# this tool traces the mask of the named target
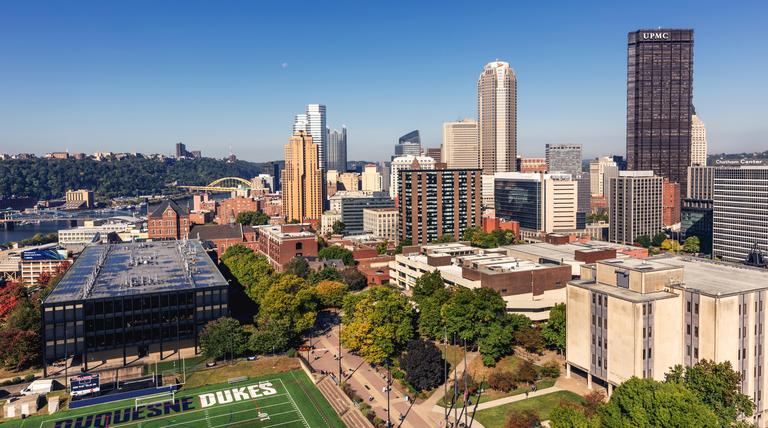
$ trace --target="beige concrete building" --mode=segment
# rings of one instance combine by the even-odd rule
[[[399,188],[399,182],[400,176],[399,171],[415,169],[428,170],[435,169],[435,161],[432,157],[423,156],[405,155],[393,159],[390,168],[390,187],[389,191],[390,195],[393,199],[398,196]]]
[[[756,405],[755,421],[760,428],[765,426],[766,392],[768,388],[768,377],[761,372],[766,367],[765,326],[768,321],[768,309],[765,304],[768,294],[768,270],[702,260],[662,255],[648,259],[606,260],[582,267],[581,279],[572,281],[567,286],[567,377],[575,370],[586,375],[590,388],[595,379],[608,387],[608,392],[633,376],[661,381],[671,367],[678,364],[690,366],[704,359],[720,362],[729,361],[742,378],[741,392],[752,398]]]
[[[605,156],[589,161],[590,185],[591,196],[607,196],[605,187],[609,184],[609,178],[618,176],[618,167],[611,157]]]
[[[619,177],[610,179],[609,219],[609,241],[626,244],[633,244],[636,238],[643,235],[652,237],[663,229],[663,177],[654,176],[653,171],[620,171]]]
[[[361,176],[362,188],[360,189],[364,192],[378,192],[382,191],[382,175],[378,171],[378,167],[374,164],[367,164],[364,169],[364,171]]]
[[[65,209],[92,208],[95,206],[94,197],[94,193],[92,190],[80,189],[78,190],[67,190],[65,197]]]
[[[341,221],[342,219],[341,213],[339,211],[329,210],[325,211],[321,217],[321,226],[320,231],[321,235],[327,235],[333,233],[333,224],[337,221]]]
[[[343,186],[345,191],[356,191],[360,190],[360,174],[353,172],[346,172],[339,175],[339,182]]]
[[[389,263],[390,273],[390,283],[408,292],[418,278],[424,273],[438,270],[447,286],[460,286],[472,289],[483,287],[497,290],[506,302],[508,311],[525,315],[535,321],[548,319],[549,311],[554,305],[565,301],[565,286],[571,275],[571,266],[548,262],[542,263],[525,260],[509,256],[504,249],[483,249],[472,247],[460,242],[407,247]]]
[[[289,142],[285,147],[285,167],[282,171],[281,182],[283,205],[283,214],[287,220],[312,221],[319,223],[322,213],[324,194],[323,173],[319,166],[319,146],[312,142],[312,137],[300,131],[289,138]]]
[[[709,200],[713,199],[715,167],[705,166],[690,166],[687,171],[688,176],[686,197],[693,199],[702,199]]]
[[[507,172],[516,170],[517,141],[517,85],[516,74],[507,62],[495,61],[486,64],[477,82],[478,121],[478,137],[480,152],[480,167],[484,174],[493,174],[497,172]]]
[[[694,166],[698,165],[703,166],[707,166],[707,142],[706,129],[705,125],[695,113],[691,117],[691,165]]]
[[[363,208],[363,225],[364,233],[370,233],[378,239],[390,241],[398,243],[398,208]]]
[[[463,120],[452,122],[447,122],[443,124],[443,136],[441,161],[446,164],[448,168],[478,168],[479,164],[478,126],[477,121],[470,119],[463,119]]]

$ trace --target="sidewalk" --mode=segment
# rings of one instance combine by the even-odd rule
[[[483,410],[495,407],[502,405],[519,401],[544,395],[563,390],[557,386],[553,386],[548,388],[547,388],[528,393],[529,394],[519,394],[490,401],[478,404],[477,410]]]

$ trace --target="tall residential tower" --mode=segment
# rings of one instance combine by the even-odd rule
[[[480,155],[479,160],[483,174],[492,174],[498,172],[504,172],[515,171],[517,150],[517,82],[515,73],[507,62],[495,61],[486,65],[477,82],[478,98],[478,128]]]
[[[341,173],[345,172],[347,169],[347,129],[343,125],[341,131],[335,130],[328,130],[328,141],[326,159],[326,170],[335,170]]]
[[[300,131],[289,138],[289,143],[284,147],[285,153],[285,166],[282,172],[281,184],[282,188],[283,214],[287,220],[310,221],[319,221],[322,214],[324,198],[323,189],[323,172],[319,167],[319,145],[313,142],[313,138],[302,131]]]

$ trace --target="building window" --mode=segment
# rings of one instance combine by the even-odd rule
[[[302,242],[297,242],[295,245],[295,249],[298,250],[302,250],[303,248],[302,249],[303,245]]]
[[[691,310],[691,302],[689,302],[691,301],[687,302],[687,312],[689,312],[690,314]]]
[[[689,345],[687,345],[686,350],[687,348],[686,353],[689,358],[691,355],[691,346]]]
[[[691,325],[689,324],[687,324],[686,329],[686,334],[689,335],[691,334]]]

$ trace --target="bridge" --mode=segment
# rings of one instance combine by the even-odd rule
[[[202,186],[190,185],[177,185],[177,187],[184,188],[193,191],[226,192],[241,190],[250,190],[252,185],[251,181],[238,177],[225,177],[213,181],[207,185]]]

